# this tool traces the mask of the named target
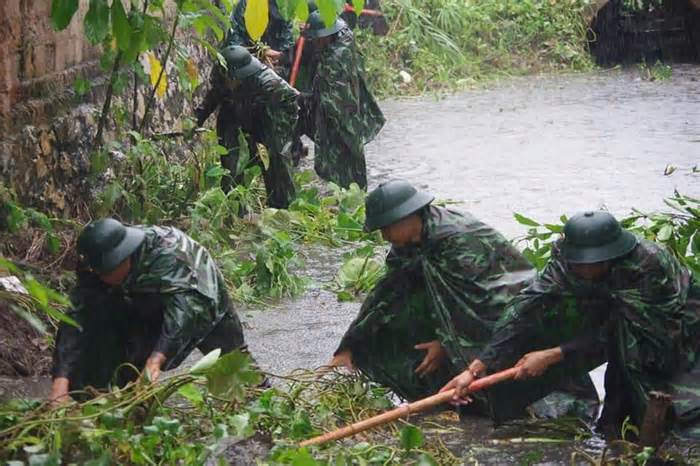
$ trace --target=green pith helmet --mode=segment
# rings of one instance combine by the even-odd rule
[[[394,180],[382,184],[368,194],[365,202],[366,212],[365,231],[373,231],[388,226],[416,212],[431,203],[435,197],[427,193],[418,191],[409,183],[403,180]]]
[[[142,244],[146,234],[140,229],[126,226],[112,218],[98,220],[87,225],[81,233],[77,242],[77,252],[86,259],[89,266],[98,274],[104,274],[112,271],[135,251]]]
[[[228,70],[228,77],[231,79],[241,80],[250,76],[263,69],[264,65],[256,58],[252,56],[248,50],[244,47],[235,45],[230,45],[225,47],[221,50],[221,54],[227,62]]]
[[[564,258],[567,262],[575,264],[588,264],[606,261],[626,255],[637,245],[638,241],[635,235],[623,229],[613,215],[604,211],[590,211],[577,214],[567,221],[564,227],[564,239],[561,250]]]
[[[337,33],[347,26],[346,22],[340,18],[337,18],[334,24],[329,27],[327,27],[318,11],[313,11],[308,17],[306,27],[306,34],[313,39],[326,37]]]

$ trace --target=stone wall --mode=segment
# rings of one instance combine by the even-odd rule
[[[61,32],[54,31],[50,23],[50,0],[0,0],[0,182],[14,189],[22,203],[65,216],[74,216],[86,211],[90,198],[91,187],[89,183],[91,147],[104,97],[107,79],[99,68],[100,51],[84,40],[82,20],[88,6],[88,0],[80,0],[80,8],[69,27]],[[170,80],[166,97],[158,101],[153,110],[153,125],[160,131],[178,130],[182,115],[191,113],[189,101],[178,89],[173,68],[170,64],[166,69]],[[202,80],[206,77],[209,61],[201,48],[190,44],[185,37],[178,37],[178,42],[197,65]],[[72,89],[77,76],[89,80],[92,87],[86,95],[79,98]],[[149,90],[148,86],[141,85],[137,98],[137,107],[142,113]],[[129,106],[133,95],[128,91],[123,98]],[[108,131],[104,139],[108,140],[114,135]],[[119,96],[114,103],[119,106]]]

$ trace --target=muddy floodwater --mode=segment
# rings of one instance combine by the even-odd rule
[[[430,97],[382,102],[387,122],[379,137],[367,147],[370,188],[387,179],[404,178],[441,198],[460,202],[452,207],[472,213],[513,239],[525,232],[513,219],[514,211],[542,221],[555,222],[561,214],[602,207],[622,216],[635,207],[647,212],[664,208],[663,200],[676,190],[689,195],[700,196],[700,175],[691,173],[693,166],[700,165],[700,67],[677,66],[670,79],[658,82],[642,81],[637,69],[608,71],[577,75],[514,78],[480,89],[442,98]],[[337,272],[342,251],[312,245],[301,251],[306,262],[302,273],[314,280],[305,295],[263,308],[239,308],[250,348],[263,370],[282,375],[296,368],[315,368],[327,362],[344,332],[359,310],[360,303],[338,303],[334,294],[323,288]],[[445,437],[448,447],[467,462],[475,458],[482,464],[503,464],[515,462],[568,463],[574,447],[596,454],[604,445],[598,438],[579,444],[527,444],[502,439],[510,436],[507,431],[492,429],[489,421],[476,419],[460,424],[454,416],[442,414],[438,420],[454,431]],[[48,380],[0,381],[0,397],[21,394],[37,396],[48,390]],[[663,176],[667,165],[677,168],[670,176]],[[603,372],[599,369],[593,378],[599,382]]]
[[[453,208],[469,211],[513,239],[525,232],[512,218],[515,211],[536,219],[553,223],[563,214],[604,207],[619,215],[627,214],[633,206],[645,212],[664,208],[663,200],[675,191],[700,197],[700,175],[692,173],[692,167],[700,164],[700,67],[678,66],[669,80],[658,82],[643,81],[637,69],[608,71],[577,75],[516,78],[489,87],[442,98],[430,97],[382,102],[388,122],[376,140],[366,148],[371,188],[388,179],[404,178],[441,198],[461,202]],[[250,346],[263,369],[282,374],[298,367],[314,368],[328,361],[343,333],[358,311],[360,303],[340,303],[323,286],[334,277],[341,253],[316,247],[305,250],[306,272],[314,281],[308,292],[298,299],[284,301],[265,310],[248,310],[243,314]],[[568,463],[574,447],[596,454],[604,444],[597,438],[582,444],[523,444],[497,440],[505,434],[494,430],[486,420],[474,420],[458,425],[453,416],[449,422],[459,426],[463,432],[448,435],[450,447],[466,460],[476,459],[483,464],[500,464],[533,460],[537,462]],[[603,372],[601,368],[592,375],[599,388]],[[670,176],[663,176],[667,165],[677,168]]]

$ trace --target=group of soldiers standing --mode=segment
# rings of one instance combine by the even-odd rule
[[[433,205],[433,197],[398,179],[375,188],[366,199],[366,231],[379,230],[392,247],[386,258],[387,273],[369,294],[328,364],[358,370],[405,399],[414,400],[442,390],[456,389],[454,401],[471,414],[490,416],[496,423],[523,416],[530,404],[558,392],[577,400],[597,398],[587,372],[607,361],[604,408],[599,423],[613,433],[628,419],[639,426],[653,390],[673,396],[667,426],[696,426],[700,413],[700,281],[667,248],[626,231],[608,211],[587,211],[569,218],[545,268],[540,274],[502,234],[472,216]],[[161,371],[177,366],[195,348],[246,351],[243,331],[218,268],[205,248],[174,227],[128,227],[113,219],[102,219],[88,225],[78,239],[78,282],[72,294],[72,314],[82,329],[61,325],[56,341],[51,399],[60,400],[79,389],[125,383],[139,374],[114,371],[125,364],[142,368],[156,381]],[[304,31],[314,45],[301,93],[280,77],[289,61],[292,44],[291,25],[278,16],[274,0],[270,1],[270,25],[263,39],[272,47],[265,52],[277,71],[252,56],[245,47],[251,43],[242,22],[245,0],[241,0],[234,15],[234,27],[222,52],[228,68],[214,66],[211,90],[196,114],[200,124],[218,108],[217,133],[230,152],[221,161],[231,171],[225,188],[240,181],[239,142],[246,139],[252,152],[262,143],[269,152],[269,166],[264,175],[270,207],[285,208],[294,196],[291,168],[299,134],[311,135],[315,143],[315,168],[320,176],[344,186],[354,182],[367,187],[363,147],[380,129],[384,120],[362,77],[360,61],[349,30],[340,19],[329,27],[313,12]],[[474,380],[512,366],[518,368],[515,380],[495,386],[482,394],[469,394],[469,386]]]
[[[240,0],[233,14],[232,27],[221,50],[226,67],[215,64],[211,76],[211,86],[202,103],[196,110],[197,123],[201,126],[212,113],[218,110],[216,128],[220,143],[230,151],[221,158],[222,165],[230,171],[223,181],[223,189],[228,190],[241,182],[244,168],[239,162],[243,142],[247,147],[251,161],[263,165],[259,150],[259,144],[265,147],[269,163],[262,171],[267,193],[268,207],[287,208],[295,194],[291,168],[306,153],[300,138],[304,134],[315,142],[315,170],[320,177],[346,188],[353,182],[366,189],[367,181],[364,146],[377,135],[386,120],[366,85],[361,57],[355,45],[352,31],[340,17],[331,26],[324,23],[318,11],[312,11],[302,32],[306,45],[303,50],[300,74],[293,87],[286,80],[290,75],[294,46],[292,23],[281,17],[275,0],[269,0],[269,23],[260,41],[266,45],[259,59],[248,51],[257,45],[249,36],[244,23],[246,0]]]

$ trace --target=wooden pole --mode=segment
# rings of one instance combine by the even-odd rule
[[[384,15],[382,11],[370,9],[362,9],[360,15],[369,16],[376,16],[376,17]],[[349,12],[355,12],[355,10],[353,6],[346,4],[344,8],[344,11]]]
[[[294,87],[298,76],[298,72],[300,67],[300,64],[305,43],[305,39],[302,34],[297,41],[295,49],[295,56],[292,68],[289,82],[292,87]]]
[[[402,418],[408,418],[411,414],[415,414],[421,412],[438,405],[448,402],[453,398],[455,390],[453,389],[448,391],[439,393],[412,403],[402,405],[392,410],[322,435],[304,441],[300,443],[300,447],[320,444],[345,438],[376,427],[395,421]],[[519,369],[511,368],[476,380],[469,385],[469,392],[471,393],[479,391],[506,380],[512,379]]]

